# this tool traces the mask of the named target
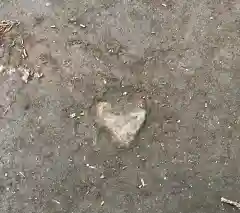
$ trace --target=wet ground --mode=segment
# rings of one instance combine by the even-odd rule
[[[131,212],[176,212],[180,213],[233,212],[238,210],[219,202],[222,196],[234,200],[240,200],[239,138],[240,134],[240,73],[240,4],[238,0],[201,0],[154,0],[150,1],[140,0],[54,0],[50,1],[38,0],[3,0],[0,4],[0,19],[20,20],[20,25],[16,26],[1,39],[0,61],[7,69],[1,73],[0,82],[0,132],[0,213],[51,213],[110,212],[114,213]],[[130,148],[118,149],[107,131],[96,123],[95,105],[102,100],[114,103],[125,103],[135,101],[144,102],[147,110],[147,120]],[[22,82],[22,72],[9,72],[9,67],[13,68],[24,67],[31,71],[28,83]],[[27,59],[21,56],[23,44],[28,54]],[[34,78],[34,73],[42,73],[44,77]]]

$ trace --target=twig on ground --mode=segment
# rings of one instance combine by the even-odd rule
[[[24,46],[23,47],[22,54],[22,58],[25,59],[28,57],[28,54]]]
[[[13,27],[14,26],[19,24],[19,22],[17,21],[4,20],[0,22],[0,35],[3,35],[11,30]]]
[[[221,197],[221,202],[226,203],[233,206],[238,207],[236,208],[240,209],[240,203],[227,199],[223,197]]]

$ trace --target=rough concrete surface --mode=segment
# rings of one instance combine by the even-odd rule
[[[29,68],[32,73],[43,73],[43,78],[30,77],[27,83],[23,82],[21,73],[0,73],[0,213],[61,213],[103,212],[115,213],[132,212],[195,213],[236,212],[235,208],[221,203],[220,198],[224,197],[233,200],[240,201],[240,143],[239,139],[240,133],[240,75],[240,0],[94,0],[1,0],[0,5],[0,18],[10,20],[19,20],[21,23],[1,38],[0,62],[3,66]],[[97,124],[95,116],[97,102],[104,101],[113,103],[134,101],[144,102],[147,112],[147,119],[136,138],[134,147],[119,150],[112,141],[108,132]],[[22,58],[22,44],[26,49],[28,57]]]

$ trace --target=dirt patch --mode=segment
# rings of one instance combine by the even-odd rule
[[[235,212],[233,207],[222,204],[220,198],[224,197],[234,200],[240,200],[239,187],[238,151],[239,147],[239,78],[238,74],[240,45],[238,24],[240,19],[239,5],[237,1],[162,1],[91,1],[83,0],[39,1],[13,0],[0,3],[0,19],[19,20],[21,25],[7,33],[1,44],[0,62],[3,66],[26,67],[31,70],[33,77],[25,84],[18,74],[6,75],[0,74],[1,89],[0,114],[1,141],[0,154],[0,207],[3,212],[120,212]],[[128,101],[144,100],[148,116],[132,147],[119,150],[113,143],[109,133],[97,125],[94,109],[99,101],[116,102],[123,97]],[[22,58],[21,37],[29,57]],[[34,78],[34,73],[43,73],[43,78]],[[11,47],[13,38],[17,38],[15,46]]]

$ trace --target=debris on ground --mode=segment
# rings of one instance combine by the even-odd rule
[[[17,50],[21,52],[21,55],[22,59],[27,59],[28,57],[28,53],[26,49],[24,44],[24,40],[21,35],[16,36],[15,34],[13,38],[12,36],[12,41],[10,45],[9,43],[9,47],[13,47],[17,45]],[[13,28],[15,26],[17,26],[21,23],[18,21],[4,20],[0,22],[0,39],[2,40],[6,33],[10,32]],[[2,43],[2,46],[0,50],[0,57],[3,57],[4,55],[4,46]]]
[[[16,69],[12,67],[11,67],[7,69],[5,68],[4,72],[6,70],[8,75],[10,76],[11,75],[16,72]]]
[[[51,6],[51,4],[52,3],[48,2],[44,5],[47,7]]]
[[[77,23],[77,19],[74,17],[73,17],[69,19],[68,22],[70,24],[76,24]]]
[[[32,75],[32,74],[31,70],[25,67],[20,67],[16,68],[12,67],[8,67],[1,65],[0,66],[0,73],[5,73],[10,76],[11,75],[14,73],[19,72],[21,76],[21,79],[26,83],[28,83],[29,80]]]
[[[99,118],[101,123],[110,130],[114,137],[119,141],[122,146],[128,147],[133,140],[140,129],[145,120],[146,116],[146,112],[144,109],[140,108],[136,108],[134,109],[130,112],[126,114],[120,112],[118,116],[112,110],[111,104],[106,102],[99,102],[97,106],[97,115]]]
[[[4,72],[5,70],[5,66],[1,65],[0,66],[0,73]]]
[[[61,204],[58,200],[52,199],[52,201],[58,204]]]
[[[26,83],[28,83],[28,81],[30,77],[31,73],[30,69],[22,67],[21,67],[17,69],[21,72],[22,76],[21,79]]]
[[[25,176],[23,172],[19,172],[20,175],[25,178]]]
[[[96,169],[96,166],[93,166],[87,163],[86,166],[87,167],[92,169]]]
[[[239,209],[240,209],[240,203],[239,203],[235,201],[230,200],[223,197],[221,197],[221,202],[234,206]]]
[[[28,58],[28,54],[26,49],[24,45],[24,41],[21,37],[21,42],[20,40],[21,44],[21,55],[23,59],[24,59]]]
[[[7,32],[11,31],[11,30],[15,25],[19,25],[19,22],[17,21],[6,20],[2,20],[0,23],[0,37],[4,36]]]
[[[43,77],[43,73],[35,72],[37,73],[34,73],[33,77],[37,79],[42,78]]]
[[[25,48],[26,47],[23,47],[22,52],[22,58],[25,59],[28,57],[28,54]]]
[[[72,113],[71,115],[70,113],[70,118],[75,118],[76,117],[76,113]]]
[[[86,28],[86,25],[82,24],[80,24],[81,29],[82,28]]]
[[[5,74],[10,75],[16,72],[16,69],[12,67],[7,67],[3,65],[0,65],[0,73],[4,74],[7,73]]]
[[[148,185],[145,183],[143,178],[140,179],[141,183],[141,184],[137,187],[141,189],[142,188]]]

